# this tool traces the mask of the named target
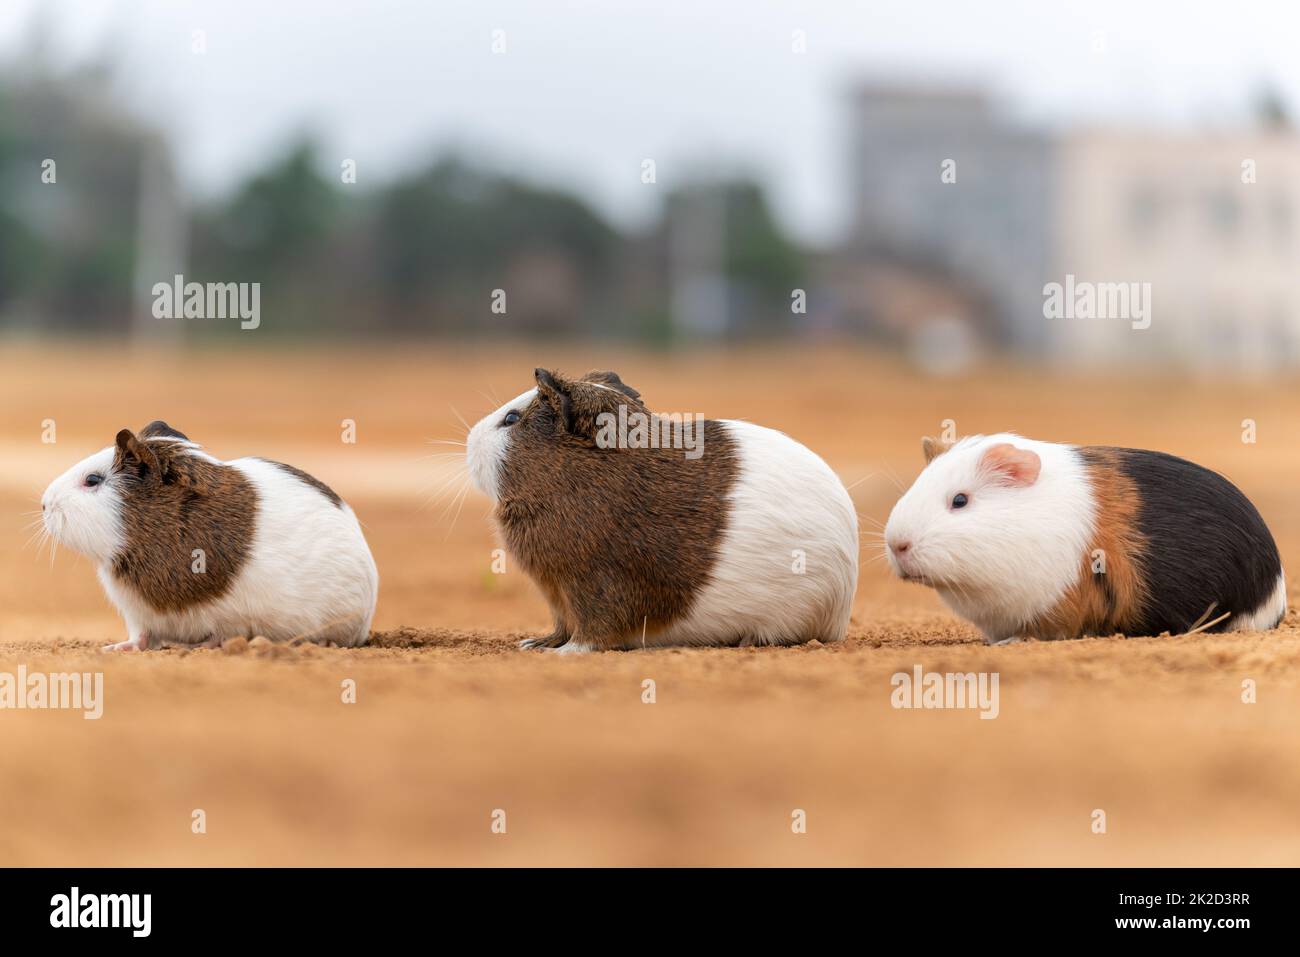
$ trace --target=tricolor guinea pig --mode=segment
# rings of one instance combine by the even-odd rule
[[[821,458],[783,433],[745,422],[653,415],[637,393],[612,372],[594,372],[573,380],[538,368],[534,387],[478,422],[468,434],[467,462],[475,486],[495,501],[494,518],[509,555],[536,583],[550,604],[555,630],[522,645],[572,652],[677,645],[780,645],[839,640],[845,635],[857,578],[857,515],[845,487]]]
[[[128,639],[104,650],[141,650],[164,645],[214,645],[229,637],[261,635],[274,641],[297,638],[354,646],[366,642],[378,594],[378,572],[354,513],[327,485],[294,467],[257,457],[221,462],[165,423],[156,420],[138,433],[120,430],[114,444],[78,463],[49,485],[42,498],[43,523],[55,541],[85,554],[97,563],[100,581],[127,624]]]
[[[978,626],[990,643],[1024,637],[1055,639],[1120,633],[1133,635],[1275,628],[1287,611],[1285,580],[1276,544],[1258,512],[1241,491],[1219,474],[1166,453],[1109,447],[1082,447],[1034,441],[1012,434],[967,437],[948,447],[926,438],[923,446],[928,465],[891,512],[885,531],[887,558],[898,576],[934,587],[949,607]]]

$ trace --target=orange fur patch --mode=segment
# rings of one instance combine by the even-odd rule
[[[935,439],[926,435],[922,440],[922,449],[924,458],[927,465],[940,455],[944,454],[952,448],[955,443],[942,440]]]
[[[1079,577],[1055,608],[1041,616],[1026,628],[1027,633],[1043,639],[1056,639],[1125,633],[1135,624],[1148,598],[1141,563],[1146,543],[1138,529],[1137,520],[1140,497],[1136,486],[1120,468],[1115,450],[1103,447],[1080,448],[1086,464],[1096,504],[1096,528],[1085,555],[1081,556]]]

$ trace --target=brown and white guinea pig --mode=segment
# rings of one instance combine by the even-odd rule
[[[165,423],[157,420],[136,434],[124,429],[117,434],[115,444],[83,460],[50,484],[42,499],[44,525],[55,541],[85,554],[97,563],[100,582],[125,620],[129,638],[104,650],[141,650],[166,644],[214,645],[229,637],[261,635],[274,641],[295,638],[353,646],[366,642],[378,594],[378,572],[354,513],[327,485],[294,467],[256,457],[221,462]]]
[[[698,453],[628,441],[625,448],[601,439],[600,430],[618,418],[621,406],[629,422],[651,414],[635,391],[610,372],[593,372],[574,380],[537,368],[534,387],[478,422],[468,436],[467,461],[475,486],[495,501],[494,517],[509,554],[537,584],[549,602],[555,625],[552,634],[524,641],[523,646],[573,652],[676,645],[777,645],[840,640],[845,634],[857,578],[857,515],[845,487],[821,458],[783,433],[741,421],[703,420]]]
[[[1055,639],[1120,633],[1133,635],[1275,628],[1287,611],[1285,580],[1277,548],[1261,516],[1243,493],[1223,477],[1194,463],[1160,452],[1106,447],[1081,447],[1035,441],[1012,434],[970,436],[946,447],[926,438],[923,445],[928,465],[892,510],[885,532],[888,561],[900,577],[932,586],[952,609],[978,626],[990,643],[1024,637]]]

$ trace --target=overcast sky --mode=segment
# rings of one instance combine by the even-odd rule
[[[187,181],[205,193],[224,189],[282,147],[286,135],[308,128],[318,133],[331,158],[355,158],[361,180],[375,181],[454,146],[535,179],[574,188],[620,224],[638,225],[655,209],[656,192],[705,163],[750,172],[767,184],[783,221],[806,240],[832,240],[844,223],[846,92],[856,79],[984,81],[1027,120],[1230,124],[1241,120],[1250,93],[1267,80],[1300,104],[1297,5],[1278,2],[1163,3],[1104,0],[1076,3],[919,0],[784,2],[757,0],[610,0],[606,2],[357,0],[0,0],[0,55],[19,52],[38,6],[50,21],[57,58],[71,62],[110,46],[125,68],[124,89],[137,113],[170,134]],[[641,184],[641,161],[656,160],[659,187]],[[207,54],[190,52],[195,29],[205,31]],[[807,53],[792,53],[794,30],[806,31]],[[505,31],[506,54],[492,53],[493,30]]]

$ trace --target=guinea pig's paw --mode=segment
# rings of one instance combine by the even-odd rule
[[[595,650],[592,645],[580,642],[571,639],[563,645],[549,649],[553,653],[559,655],[588,654]]]
[[[538,649],[545,650],[557,650],[570,640],[568,635],[549,634],[549,635],[522,639],[518,644],[521,649],[532,650]]]
[[[986,644],[990,646],[1004,646],[1024,643],[1030,639],[1020,636],[1013,636],[997,640],[986,639]]]
[[[132,652],[148,650],[150,644],[148,635],[143,634],[122,642],[108,645],[102,647],[101,651],[106,653],[121,652]]]

